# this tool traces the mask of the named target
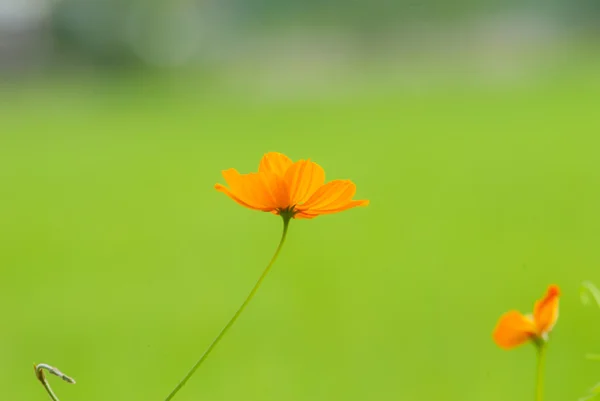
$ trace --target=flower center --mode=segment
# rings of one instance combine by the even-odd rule
[[[278,214],[282,216],[285,219],[290,219],[294,217],[294,216],[297,212],[297,210],[295,210],[295,205],[294,205],[287,207],[278,209]]]

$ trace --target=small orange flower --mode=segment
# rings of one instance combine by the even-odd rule
[[[340,212],[355,207],[368,205],[369,200],[352,200],[356,190],[355,184],[349,180],[334,180],[325,184],[325,174],[323,169],[317,164],[309,160],[300,160],[294,163],[285,155],[275,152],[264,154],[259,166],[257,173],[241,174],[234,168],[222,171],[223,176],[229,187],[219,184],[215,184],[215,189],[224,193],[239,204],[251,209],[285,215],[296,218],[312,219],[320,215]]]
[[[517,311],[510,311],[504,314],[499,320],[493,334],[493,339],[498,346],[504,349],[511,349],[520,345],[531,339],[536,342],[546,341],[558,318],[559,312],[559,301],[560,291],[558,285],[550,285],[547,290],[546,295],[541,299],[535,302],[533,315],[524,315]]]

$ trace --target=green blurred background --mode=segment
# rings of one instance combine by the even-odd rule
[[[326,2],[258,1],[190,2],[42,1],[4,0],[0,15],[0,308],[0,387],[5,401],[47,400],[33,374],[32,363],[52,363],[78,380],[74,386],[49,378],[62,401],[164,400],[243,300],[274,251],[282,228],[279,217],[244,209],[213,189],[225,168],[254,172],[263,153],[276,150],[296,159],[309,157],[323,166],[329,179],[350,178],[358,185],[357,198],[371,200],[371,206],[291,224],[289,240],[271,274],[245,313],[175,400],[247,401],[292,400],[520,401],[533,399],[535,352],[529,345],[506,353],[495,346],[490,334],[499,316],[510,308],[528,312],[551,282],[562,287],[561,313],[548,354],[547,401],[578,400],[600,377],[600,365],[583,358],[586,353],[600,351],[600,310],[581,306],[578,290],[583,279],[600,282],[600,157],[600,59],[598,27],[600,10],[595,1],[511,2]]]

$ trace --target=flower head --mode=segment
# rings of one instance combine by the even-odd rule
[[[323,169],[317,164],[309,160],[300,160],[294,163],[285,155],[276,152],[272,152],[264,155],[260,162],[257,173],[241,174],[233,168],[221,172],[229,187],[219,184],[215,184],[215,189],[224,193],[239,204],[248,208],[278,214],[282,214],[296,218],[311,219],[320,215],[340,212],[355,207],[368,205],[369,200],[352,200],[356,190],[355,184],[349,180],[335,180],[325,183],[325,174]]]
[[[498,346],[504,349],[511,349],[531,340],[537,343],[546,341],[558,318],[559,312],[559,302],[560,290],[557,285],[550,285],[544,297],[534,303],[533,315],[524,315],[517,311],[510,311],[501,316],[493,332],[493,339]]]

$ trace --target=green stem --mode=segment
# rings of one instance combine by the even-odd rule
[[[543,342],[537,346],[538,353],[537,351],[537,369],[536,390],[536,394],[535,401],[543,401],[544,379],[544,370],[545,362],[546,346]]]
[[[58,397],[54,394],[47,381],[44,380],[42,383],[47,392],[52,400],[55,401],[59,401]]]
[[[283,221],[283,232],[278,246],[271,260],[244,301],[229,321],[215,338],[197,362],[193,366],[183,379],[179,383],[167,397],[165,401],[171,400],[175,395],[185,384],[191,377],[199,367],[207,358],[211,352],[238,318],[254,296],[263,281],[271,269],[279,254],[284,244],[287,234],[289,223],[291,216],[282,213]]]

